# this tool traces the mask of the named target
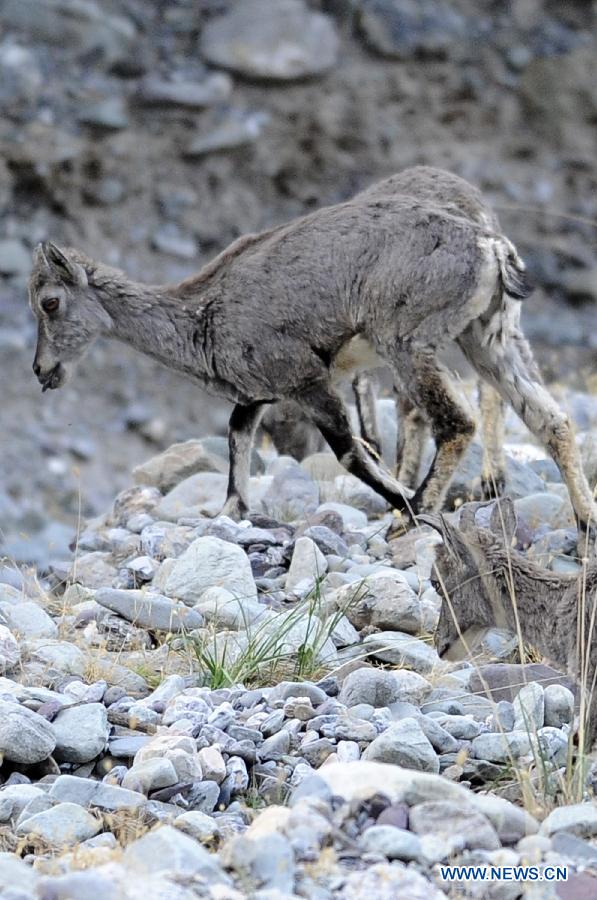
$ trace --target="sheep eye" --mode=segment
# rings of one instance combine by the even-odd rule
[[[60,303],[59,298],[55,297],[51,297],[44,300],[41,305],[43,309],[46,313],[53,313],[57,311]]]

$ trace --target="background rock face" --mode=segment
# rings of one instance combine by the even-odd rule
[[[122,346],[97,344],[66,389],[42,398],[30,370],[35,334],[24,291],[32,246],[44,237],[73,244],[145,281],[172,281],[189,275],[239,234],[275,225],[324,204],[342,200],[379,178],[415,163],[443,165],[473,180],[497,204],[504,227],[521,249],[540,290],[523,306],[528,329],[545,348],[542,358],[549,376],[567,371],[576,387],[584,387],[583,369],[594,361],[595,252],[591,219],[596,219],[594,180],[594,51],[590,5],[543,2],[510,7],[489,2],[426,0],[217,0],[140,5],[134,0],[8,0],[0,5],[0,363],[3,374],[0,516],[7,554],[44,565],[64,555],[78,516],[101,513],[116,491],[128,483],[130,469],[173,442],[224,432],[228,404],[208,399],[196,387]],[[206,473],[220,471],[206,458]],[[277,515],[276,497],[268,505]]]

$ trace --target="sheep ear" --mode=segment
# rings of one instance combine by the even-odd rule
[[[517,519],[514,504],[510,497],[506,497],[495,501],[490,518],[489,527],[492,533],[505,543],[506,546],[510,546],[516,531],[517,523]]]
[[[441,535],[444,545],[450,552],[456,552],[457,543],[454,539],[454,526],[446,520],[442,514],[418,514],[417,521],[431,526]]]
[[[462,531],[470,531],[476,527],[475,518],[478,506],[474,504],[466,505],[462,506],[459,519],[459,526]]]
[[[79,264],[70,260],[65,253],[53,243],[49,241],[41,245],[41,251],[52,274],[64,283],[77,285],[81,287],[87,286],[88,282],[86,273],[83,267]]]
[[[425,524],[430,526],[441,534],[442,532],[442,517],[437,514],[427,513],[417,514],[416,519],[417,523]]]

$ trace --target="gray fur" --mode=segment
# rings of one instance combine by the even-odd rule
[[[34,369],[44,388],[60,387],[74,363],[98,335],[117,338],[194,379],[198,384],[236,404],[230,427],[231,475],[227,508],[242,516],[248,508],[247,452],[259,415],[247,419],[246,406],[260,412],[264,404],[294,399],[318,427],[343,465],[399,509],[437,508],[441,504],[449,479],[475,428],[437,360],[437,351],[451,339],[461,344],[475,368],[521,411],[537,386],[517,347],[519,306],[504,290],[511,269],[522,284],[525,269],[508,240],[496,230],[494,221],[476,221],[435,194],[433,186],[456,178],[436,170],[416,169],[397,177],[426,187],[419,200],[415,192],[395,192],[393,178],[347,202],[329,207],[269,231],[240,238],[196,275],[177,285],[149,286],[130,281],[122,272],[94,261],[77,250],[60,250],[50,243],[36,253],[30,284],[30,303],[40,323]],[[346,410],[332,383],[337,376],[369,366],[373,354],[389,365],[410,402],[429,419],[438,449],[430,471],[414,495],[382,469],[352,435]],[[566,477],[578,517],[586,522],[595,509],[566,428],[549,407],[541,390],[528,421],[547,442]],[[496,374],[491,360],[500,353],[515,362],[514,370]],[[59,311],[49,316],[42,305],[52,296],[60,298]],[[517,384],[525,383],[524,402],[518,403]],[[237,420],[242,422],[243,435],[237,435]],[[368,347],[366,366],[360,355]]]
[[[561,575],[545,570],[511,547],[511,538],[516,526],[512,501],[502,500],[495,503],[488,528],[479,528],[471,516],[461,516],[459,528],[442,518],[423,516],[423,520],[435,527],[443,535],[443,544],[437,547],[432,582],[443,600],[436,635],[437,652],[443,653],[472,625],[505,627],[516,633],[518,620],[523,640],[529,643],[579,681],[584,681],[592,695],[588,708],[587,738],[591,744],[597,731],[597,691],[594,684],[597,667],[597,632],[595,628],[595,609],[597,602],[597,561],[592,559],[580,575]]]

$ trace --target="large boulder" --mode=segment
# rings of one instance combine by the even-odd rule
[[[200,47],[202,55],[209,63],[228,69],[248,78],[285,81],[318,75],[330,69],[335,64],[338,47],[338,39],[332,20],[326,16],[310,10],[302,0],[277,0],[273,4],[268,0],[245,0],[235,5],[225,15],[215,18],[205,27],[201,36]]]

